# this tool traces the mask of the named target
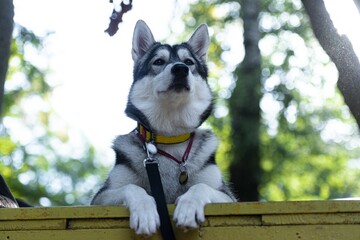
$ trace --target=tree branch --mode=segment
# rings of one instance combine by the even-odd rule
[[[356,5],[357,8],[360,14],[360,0],[353,0],[355,5]]]
[[[122,21],[123,14],[124,14],[132,9],[132,0],[129,0],[129,4],[125,4],[123,0],[120,5],[121,8],[120,12],[118,12],[114,9],[110,18],[110,23],[108,29],[105,30],[105,33],[106,32],[111,36],[115,35],[118,29],[118,24],[122,22],[123,20]],[[110,2],[112,2],[111,0]]]
[[[337,67],[339,74],[337,85],[343,96],[345,101],[356,120],[359,127],[360,127],[360,99],[359,95],[360,91],[360,62],[348,38],[343,35],[340,36],[335,28],[325,7],[323,0],[301,0],[309,16],[314,33],[322,47]]]

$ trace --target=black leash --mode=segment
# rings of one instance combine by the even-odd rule
[[[148,158],[144,159],[144,164],[146,169],[150,184],[151,192],[156,202],[157,210],[160,217],[160,229],[163,240],[175,240],[175,237],[170,219],[168,211],[164,192],[158,167],[158,160],[153,157],[154,152],[153,154],[150,149],[150,152],[147,145],[146,147]]]

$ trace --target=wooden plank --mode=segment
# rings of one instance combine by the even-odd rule
[[[218,204],[212,204],[205,206],[206,222],[198,229],[192,230],[185,233],[180,229],[174,228],[177,240],[208,239],[273,239],[281,240],[290,239],[360,239],[360,201],[306,201],[304,202],[273,202]],[[142,239],[129,228],[129,212],[125,207],[111,206],[104,207],[98,206],[85,206],[79,207],[30,208],[10,209],[0,209],[0,240],[15,239],[19,240],[26,239],[88,239]],[[171,216],[175,208],[174,204],[168,206]],[[161,239],[159,233],[150,239]]]
[[[80,230],[56,230],[48,231],[50,230],[42,231],[38,230],[24,231],[0,231],[0,239],[6,239],[13,240],[11,239],[22,240],[44,240],[48,239],[55,240],[95,240],[104,239],[109,240],[130,239],[143,240],[145,236],[139,236],[135,234],[133,230],[127,229],[84,229]],[[185,233],[179,230],[175,230],[176,240],[188,240],[201,239],[198,234],[198,230],[189,231]],[[160,233],[150,237],[145,238],[148,240],[162,240]]]
[[[262,214],[260,215],[273,214],[316,213],[325,213],[348,212],[360,212],[360,201],[339,201],[335,200],[333,201],[298,201],[276,202],[249,202],[231,203],[211,204],[206,206],[205,209],[206,215],[255,215]]]
[[[127,218],[122,218],[118,219],[73,219],[68,221],[68,229],[74,229],[72,230],[81,229],[106,229],[125,228],[129,228],[129,219]]]
[[[330,214],[326,213],[320,214],[297,214],[275,215],[264,215],[262,218],[263,225],[304,225],[325,224],[360,224],[360,213],[334,213]]]
[[[262,225],[262,219],[260,215],[258,216],[229,216],[226,215],[222,216],[208,216],[205,221],[202,225],[202,226],[207,227],[215,227],[234,226],[258,226]]]
[[[176,231],[177,240],[194,240],[198,239],[207,240],[216,240],[220,239],[233,240],[241,239],[242,240],[297,240],[301,239],[312,240],[326,239],[337,240],[356,240],[360,239],[360,230],[359,226],[353,225],[313,225],[307,226],[294,225],[290,226],[255,226],[233,227],[217,227],[203,228],[185,233]],[[143,237],[134,235],[134,232],[128,229],[85,229],[81,230],[62,230],[42,231],[38,230],[22,231],[0,231],[0,239],[10,239],[23,240],[40,239],[63,240],[89,240],[104,239],[108,240],[131,239],[144,239]],[[159,234],[147,239],[152,240],[160,240],[161,238]]]
[[[207,216],[240,215],[256,215],[279,214],[319,213],[355,212],[360,212],[360,201],[299,201],[289,202],[251,202],[210,204],[205,207],[205,212]],[[62,207],[38,208],[0,209],[0,220],[52,219],[66,218],[70,219],[91,218],[120,218],[129,217],[129,212],[127,208],[120,206],[80,206],[75,206],[73,207]],[[168,205],[170,215],[172,215],[175,207],[174,205]]]
[[[129,231],[134,235],[129,239],[139,238],[134,232],[134,231],[129,228],[129,222],[116,219],[95,219],[97,220],[92,219],[86,220],[88,219],[77,219],[69,221],[69,229],[74,230],[91,230],[91,234],[98,234],[97,231],[104,232],[103,230],[117,230],[121,229]],[[175,235],[177,240],[182,240],[197,239],[199,236],[199,229],[195,229],[189,230],[185,232],[181,229],[177,228],[173,222],[173,227]],[[152,240],[161,239],[159,231],[156,235],[147,239]],[[122,239],[128,239],[124,236],[120,235]],[[108,239],[107,237],[106,235],[106,239]],[[108,231],[111,232],[113,231]]]
[[[0,231],[0,239],[13,240],[11,239],[22,240],[45,240],[49,239],[54,240],[95,240],[104,239],[108,240],[131,239],[138,239],[134,232],[127,229],[103,229],[99,230],[47,230],[43,231],[39,230],[21,231]]]
[[[127,208],[120,206],[73,206],[69,207],[53,207],[19,208],[12,208],[14,209],[6,208],[0,208],[0,220],[10,220],[33,219],[47,219],[70,218],[74,219],[81,218],[104,218],[125,217],[129,217],[129,212]]]
[[[55,220],[12,220],[8,221],[4,220],[0,221],[0,231],[4,231],[23,230],[30,230],[43,229],[47,230],[54,229],[66,229],[67,225],[65,219],[57,219]]]
[[[337,240],[360,240],[360,228],[356,225],[310,225],[308,226],[296,225],[290,226],[255,226],[233,227],[202,228],[201,240],[215,240],[219,239],[234,240],[242,239],[240,240],[299,240],[303,239],[310,240],[322,240],[326,239]]]

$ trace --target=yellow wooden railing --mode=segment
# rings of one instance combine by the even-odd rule
[[[206,221],[200,228],[185,232],[175,228],[176,239],[190,240],[195,239],[214,239],[218,240],[237,239],[246,240],[244,239],[300,240],[311,239],[320,240],[325,239],[360,240],[360,201],[295,201],[293,202],[269,202],[218,204],[211,204],[205,207]],[[29,240],[33,239],[46,240],[90,240],[101,239],[105,240],[134,239],[144,239],[135,235],[133,231],[129,229],[128,210],[123,207],[105,207],[94,206],[90,207],[63,207],[39,208],[0,209],[0,240]],[[160,233],[148,239],[161,239]],[[174,209],[174,205],[169,205],[170,215]]]

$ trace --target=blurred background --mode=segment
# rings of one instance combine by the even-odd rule
[[[0,173],[7,181],[16,197],[22,198],[36,206],[86,205],[105,179],[114,162],[114,155],[111,149],[112,141],[117,134],[126,134],[135,128],[136,123],[124,115],[128,91],[132,83],[131,42],[133,29],[138,18],[145,20],[158,41],[172,43],[185,42],[199,24],[208,23],[211,40],[208,58],[209,82],[216,98],[215,114],[202,126],[212,128],[221,141],[216,161],[242,201],[273,201],[348,198],[360,197],[360,144],[359,125],[360,121],[359,98],[355,90],[360,89],[360,69],[358,55],[360,51],[359,10],[353,1],[248,0],[232,1],[208,0],[167,1],[163,0],[133,0],[131,10],[124,14],[117,33],[111,37],[104,31],[110,22],[109,18],[114,7],[120,12],[120,1],[109,2],[105,0],[89,1],[1,0],[2,7],[14,7],[14,25],[9,58],[2,52],[0,58],[9,60],[4,88],[0,129]],[[318,22],[323,26],[316,28]]]

